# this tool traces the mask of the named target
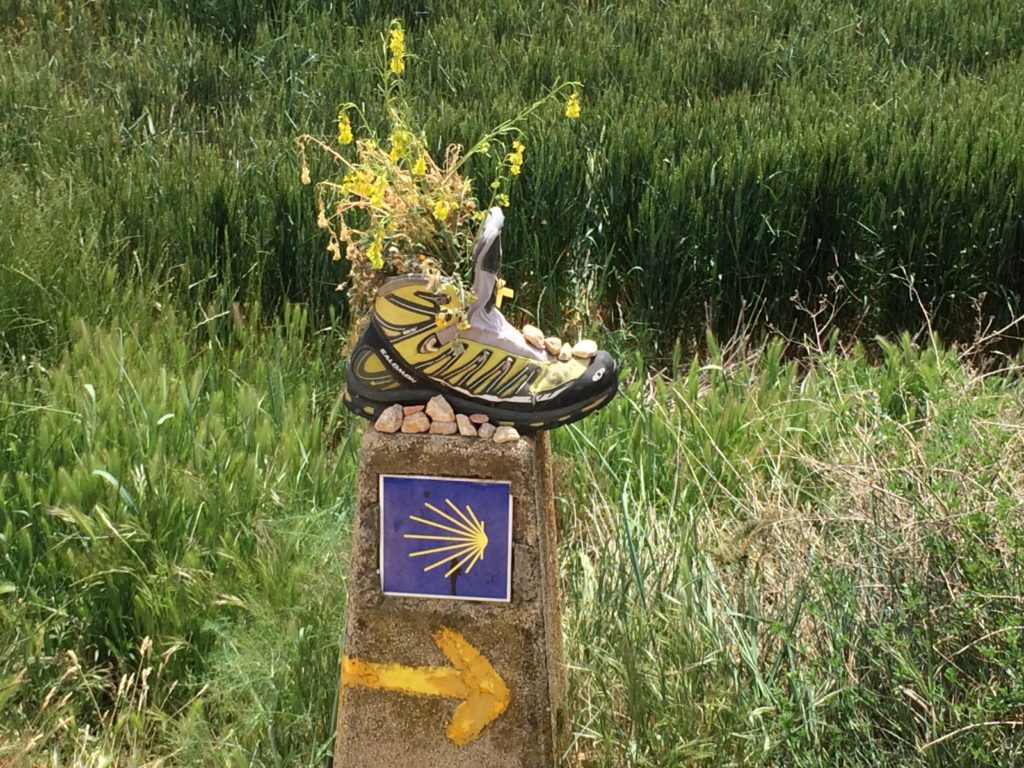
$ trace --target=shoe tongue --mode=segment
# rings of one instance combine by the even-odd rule
[[[473,265],[473,273],[472,290],[477,298],[468,310],[470,315],[480,308],[489,309],[494,306],[498,272],[500,271],[502,255],[500,235],[504,220],[503,212],[496,206],[489,210],[474,247],[472,255]]]
[[[500,235],[504,219],[502,210],[497,206],[489,210],[473,250],[473,275],[472,290],[477,298],[468,309],[467,318],[470,328],[463,334],[468,338],[474,338],[481,342],[520,356],[541,361],[546,359],[545,353],[530,346],[519,331],[508,322],[496,306],[497,275],[500,270],[502,256]]]

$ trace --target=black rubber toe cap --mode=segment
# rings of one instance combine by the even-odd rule
[[[559,407],[564,407],[573,403],[587,402],[603,394],[616,392],[617,386],[617,369],[615,361],[609,353],[599,350],[583,374],[576,379],[557,399],[552,405]]]
[[[581,378],[588,390],[592,388],[602,390],[617,386],[617,372],[615,360],[609,353],[603,350],[599,350]]]

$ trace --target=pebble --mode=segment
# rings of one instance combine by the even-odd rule
[[[470,418],[463,414],[456,414],[457,428],[460,435],[471,437],[477,436],[477,431],[470,419]]]
[[[403,421],[403,407],[399,404],[394,404],[384,409],[378,417],[374,424],[374,428],[379,432],[392,434],[396,432],[402,427]]]
[[[543,332],[535,326],[528,324],[523,326],[522,333],[527,342],[537,349],[545,349],[545,338]]]
[[[430,424],[429,434],[450,435],[455,434],[458,430],[456,422],[436,421]]]
[[[489,423],[484,423],[479,427],[478,436],[483,439],[490,439],[495,434],[496,428],[495,426]]]
[[[493,441],[496,443],[508,443],[518,441],[520,437],[520,435],[514,427],[506,426],[498,426],[493,436]]]
[[[406,417],[407,416],[424,411],[425,405],[421,404],[419,405],[403,406],[403,412]]]
[[[488,415],[482,414],[472,414],[468,417],[472,423],[476,425],[484,424],[488,423],[489,419]]]
[[[556,337],[547,337],[544,341],[545,350],[552,356],[557,356],[561,350],[562,342],[560,338]]]
[[[402,433],[427,433],[431,426],[430,420],[424,412],[413,414],[405,418],[401,426]]]
[[[586,359],[594,357],[597,351],[597,345],[594,340],[584,339],[578,342],[572,349],[572,355],[576,357]]]
[[[442,395],[437,395],[429,400],[426,406],[426,415],[436,422],[455,422],[455,415],[451,406]]]
[[[568,343],[564,343],[561,348],[557,356],[560,361],[567,361],[571,358],[572,354],[572,348]]]

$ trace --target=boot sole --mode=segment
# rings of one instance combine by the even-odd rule
[[[346,409],[373,422],[385,408],[395,404],[406,406],[423,405],[432,397],[442,395],[456,413],[465,415],[484,414],[495,426],[512,426],[521,432],[527,433],[550,429],[572,423],[600,409],[612,400],[617,391],[617,375],[609,376],[609,385],[588,399],[557,409],[542,411],[525,412],[503,408],[498,404],[489,404],[463,398],[456,394],[435,388],[399,389],[387,392],[371,392],[364,389],[351,375],[347,375],[347,390],[343,399]]]

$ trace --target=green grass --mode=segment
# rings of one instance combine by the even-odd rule
[[[90,316],[103,315],[104,305],[75,298],[99,294],[107,264],[189,304],[259,297],[271,315],[286,301],[306,302],[320,317],[345,311],[333,286],[345,276],[324,257],[309,190],[301,188],[291,140],[305,130],[330,136],[337,104],[366,103],[370,121],[381,119],[375,74],[388,13],[404,14],[411,37],[407,95],[432,144],[470,143],[562,77],[584,81],[582,120],[547,118],[528,127],[526,165],[512,197],[506,251],[523,306],[553,325],[630,325],[649,352],[667,360],[676,341],[699,342],[706,318],[720,337],[743,325],[800,335],[813,326],[805,310],[825,295],[840,306],[837,323],[864,338],[922,325],[921,304],[946,338],[969,338],[978,322],[1002,324],[1020,313],[1024,137],[1018,116],[1024,19],[1015,0],[989,2],[722,2],[541,3],[510,0],[481,5],[276,2],[242,4],[156,2],[145,8],[120,0],[84,4],[6,2],[0,5],[5,62],[0,77],[0,157],[5,279],[0,284],[0,331],[9,355],[68,340],[72,324],[61,296]],[[906,299],[911,281],[920,301]]]
[[[114,674],[132,658],[142,637],[153,637],[163,680],[149,682],[162,707],[177,708],[195,695],[197,671],[224,676],[232,708],[248,698],[251,706],[286,712],[281,734],[269,733],[283,756],[328,739],[331,723],[302,716],[313,705],[331,707],[332,695],[314,682],[318,675],[334,676],[336,636],[344,600],[344,560],[354,449],[347,434],[339,444],[322,425],[323,417],[338,410],[336,338],[314,335],[305,312],[295,306],[271,332],[257,335],[254,319],[237,311],[190,330],[168,309],[147,322],[101,330],[82,326],[77,340],[52,370],[36,366],[3,389],[0,412],[3,452],[0,488],[4,543],[3,581],[17,586],[4,602],[5,668],[29,674],[23,712],[36,712],[46,691],[39,683],[61,669],[67,650],[75,650],[88,668]],[[80,711],[83,725],[100,716],[113,694],[107,680]],[[252,651],[272,627],[289,663]],[[217,671],[236,657],[249,668],[242,691],[228,669]],[[278,676],[290,681],[291,702],[272,694]],[[319,585],[320,604],[305,603],[305,589]],[[24,727],[32,721],[15,717],[7,727]],[[227,690],[203,699],[209,707]],[[195,346],[181,341],[191,331]]]
[[[573,745],[585,765],[879,765],[1009,765],[1024,757],[1019,659],[1024,578],[1024,529],[1020,514],[1024,387],[1018,379],[981,375],[941,346],[920,349],[906,339],[885,345],[877,365],[857,350],[819,352],[802,364],[782,362],[780,343],[743,355],[718,353],[674,379],[636,375],[609,409],[555,435],[563,539],[561,551]],[[267,333],[238,312],[188,332],[168,310],[142,326],[84,327],[58,365],[5,376],[0,404],[2,537],[3,744],[51,764],[92,764],[106,753],[129,765],[161,757],[171,764],[314,764],[330,751],[356,447],[361,426],[338,410],[336,337],[310,326],[307,313],[293,307]]]
[[[577,748],[599,765],[1007,765],[1017,764],[1024,750],[1019,655],[1024,529],[1020,519],[1021,384],[975,375],[945,349],[916,349],[907,339],[883,346],[883,363],[872,366],[859,351],[815,355],[802,376],[796,364],[781,364],[777,344],[730,366],[717,357],[674,381],[655,380],[629,390],[614,409],[558,436],[562,453],[590,458],[573,462],[565,531],[566,598]]]
[[[585,766],[755,765],[1013,765],[1024,761],[1021,633],[1024,628],[1024,383],[1012,358],[998,374],[951,341],[976,338],[1020,313],[1023,179],[1019,112],[1024,18],[1016,2],[666,2],[320,3],[27,2],[0,0],[0,601],[0,765],[318,765],[330,753],[359,429],[339,404],[347,310],[298,171],[292,138],[303,130],[330,136],[338,102],[366,102],[373,121],[380,35],[392,13],[405,17],[412,54],[406,91],[433,144],[471,141],[562,77],[585,81],[581,121],[548,118],[530,126],[523,175],[513,193],[505,246],[519,311],[547,328],[598,329],[628,364],[621,396],[605,410],[555,434],[571,720],[570,760]]]

